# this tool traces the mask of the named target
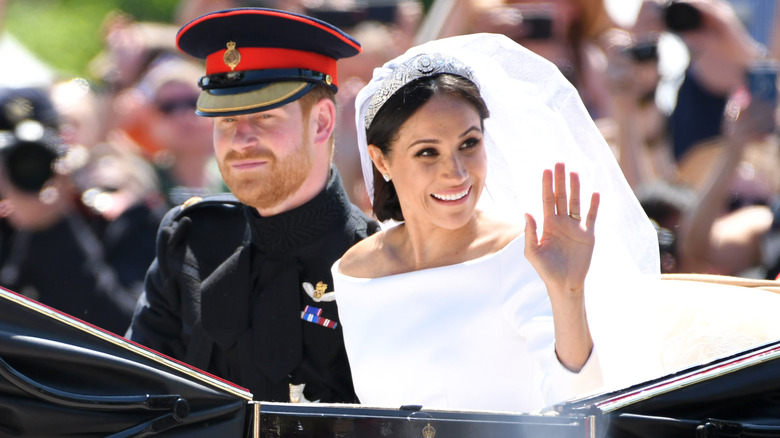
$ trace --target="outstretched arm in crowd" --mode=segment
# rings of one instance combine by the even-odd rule
[[[725,275],[735,275],[757,264],[761,258],[760,246],[761,238],[771,227],[773,215],[767,206],[748,206],[728,213],[725,208],[732,182],[742,159],[746,144],[762,136],[759,128],[775,111],[767,102],[756,100],[745,106],[733,98],[726,107],[724,131],[721,141],[723,145],[718,161],[711,171],[710,176],[697,197],[698,201],[684,214],[679,235],[680,254],[689,264],[690,269],[696,271],[712,270]]]

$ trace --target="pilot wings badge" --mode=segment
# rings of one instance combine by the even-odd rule
[[[302,286],[306,293],[316,302],[324,301],[327,302],[331,302],[335,300],[335,292],[326,292],[328,285],[320,281],[315,286],[308,282],[303,282]]]

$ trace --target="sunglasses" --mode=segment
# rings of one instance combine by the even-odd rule
[[[156,106],[161,113],[168,115],[178,114],[184,112],[193,113],[196,107],[198,96],[193,97],[164,101],[156,102]]]

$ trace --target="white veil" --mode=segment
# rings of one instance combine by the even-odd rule
[[[588,200],[592,191],[600,192],[601,200],[596,226],[596,243],[593,259],[586,283],[589,319],[605,373],[624,374],[626,366],[632,368],[630,379],[642,374],[634,364],[625,364],[625,354],[636,357],[653,342],[644,329],[641,336],[626,327],[629,323],[635,327],[643,324],[622,308],[624,304],[634,302],[633,285],[659,278],[659,253],[656,231],[624,178],[611,150],[593,122],[575,89],[553,64],[502,35],[492,34],[474,34],[441,39],[417,46],[374,71],[373,79],[356,97],[358,142],[366,185],[373,201],[373,170],[366,143],[365,118],[371,99],[399,65],[421,53],[437,53],[457,59],[471,68],[480,91],[490,111],[490,116],[485,122],[485,142],[488,153],[488,169],[485,189],[480,200],[480,208],[501,214],[506,219],[524,224],[524,212],[532,213],[542,227],[541,179],[543,168],[552,169],[556,162],[565,162],[568,171],[579,171],[582,186],[582,200]]]
[[[501,213],[511,220],[524,224],[524,212],[530,212],[542,226],[541,171],[559,161],[566,162],[567,170],[580,172],[584,200],[589,199],[589,192],[598,191],[602,196],[596,228],[597,238],[593,268],[595,275],[603,268],[606,273],[659,274],[659,256],[656,232],[627,183],[610,149],[587,112],[576,90],[553,64],[502,35],[492,34],[475,34],[437,40],[415,47],[374,71],[373,79],[358,95],[356,100],[358,141],[366,186],[373,199],[372,163],[367,151],[365,132],[365,117],[371,98],[397,66],[421,53],[440,53],[457,59],[472,68],[478,87],[492,115],[485,122],[485,142],[488,153],[488,173],[485,189],[480,200],[480,208]]]

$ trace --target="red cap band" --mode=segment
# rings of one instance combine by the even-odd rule
[[[336,60],[330,57],[316,53],[298,50],[278,48],[248,47],[243,48],[237,47],[236,49],[241,56],[240,61],[233,70],[224,62],[224,55],[228,49],[221,50],[210,55],[206,59],[206,75],[235,71],[243,71],[273,69],[302,68],[311,70],[330,75],[333,80],[334,85],[338,85],[337,80]]]

